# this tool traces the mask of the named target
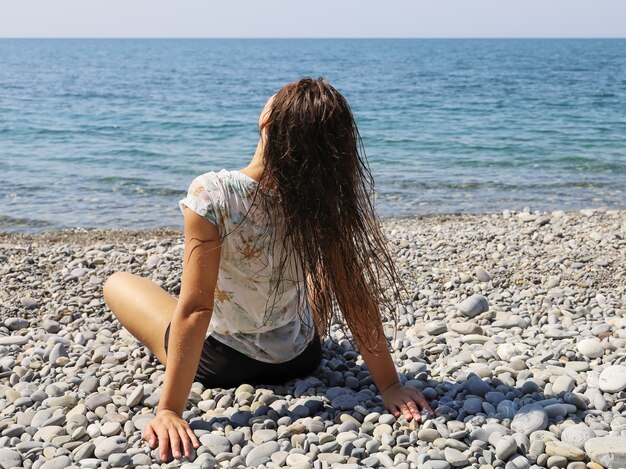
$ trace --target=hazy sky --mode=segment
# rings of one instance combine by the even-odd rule
[[[622,0],[319,0],[302,2],[295,0],[0,0],[0,37],[626,37],[626,1]]]

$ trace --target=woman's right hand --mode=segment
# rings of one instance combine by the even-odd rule
[[[170,447],[173,458],[177,459],[182,457],[180,449],[181,443],[184,449],[184,456],[189,459],[191,455],[190,445],[197,449],[200,445],[199,441],[187,422],[180,417],[177,413],[164,409],[158,410],[156,415],[146,426],[144,430],[144,438],[149,444],[150,448],[160,447],[160,457],[161,461],[166,461],[168,457],[168,450]]]

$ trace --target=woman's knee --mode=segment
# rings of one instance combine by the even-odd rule
[[[106,302],[111,307],[111,301],[115,296],[119,295],[120,290],[122,290],[128,284],[129,276],[133,276],[134,274],[127,272],[121,271],[113,274],[109,276],[103,285],[103,295]]]

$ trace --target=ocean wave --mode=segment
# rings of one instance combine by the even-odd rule
[[[477,181],[461,182],[441,181],[397,180],[390,181],[383,181],[378,185],[380,189],[384,189],[399,188],[403,190],[431,190],[435,191],[448,190],[456,191],[475,190],[496,190],[504,193],[514,191],[527,191],[531,194],[535,191],[539,191],[545,189],[553,190],[558,188],[577,189],[592,189],[615,190],[622,191],[626,196],[626,187],[621,181],[609,182],[604,180],[600,181],[555,181],[551,180],[544,182],[526,182],[518,181],[514,183],[508,183],[493,181]],[[393,194],[393,190],[387,192]]]
[[[19,218],[0,214],[0,230],[6,228],[19,229],[23,228],[27,230],[35,228],[46,228],[53,227],[56,225],[48,221],[39,219],[23,218]]]

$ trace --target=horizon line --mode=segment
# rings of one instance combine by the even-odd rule
[[[129,40],[135,40],[139,39],[146,40],[227,40],[304,40],[318,39],[333,40],[341,39],[370,40],[401,39],[407,40],[416,39],[428,40],[437,39],[455,40],[460,39],[467,40],[478,39],[482,40],[489,39],[507,40],[524,39],[538,39],[547,40],[574,39],[583,40],[606,39],[626,39],[626,36],[514,36],[505,37],[499,36],[402,36],[367,37],[363,36],[353,37],[326,36],[322,37],[236,37],[224,36],[218,37],[196,36],[166,36],[162,37],[150,36],[97,36],[93,37],[83,36],[20,36],[4,37],[0,36],[0,40],[39,39],[59,39],[68,40],[77,39],[102,40],[106,39]]]

